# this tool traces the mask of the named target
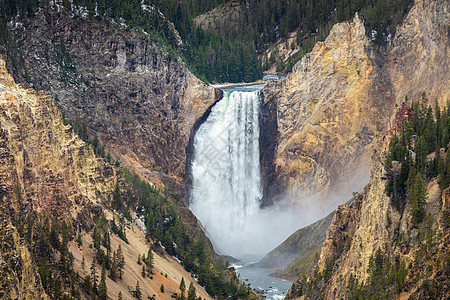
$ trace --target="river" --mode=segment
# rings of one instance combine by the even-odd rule
[[[251,286],[253,290],[260,292],[268,299],[275,300],[284,299],[287,292],[292,284],[292,282],[287,280],[271,276],[269,275],[273,272],[270,269],[257,267],[252,266],[253,263],[249,263],[244,265],[234,265],[235,268],[240,277],[240,279]]]

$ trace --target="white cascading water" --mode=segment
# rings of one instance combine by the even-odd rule
[[[259,121],[260,99],[257,91],[246,92],[245,91],[224,92],[224,97],[213,107],[207,119],[197,130],[194,140],[194,156],[192,162],[192,183],[190,207],[205,228],[208,235],[212,240],[216,248],[220,253],[238,256],[244,254],[243,248],[250,246],[253,234],[248,231],[250,227],[249,222],[260,210],[260,202],[262,195],[259,142]]]

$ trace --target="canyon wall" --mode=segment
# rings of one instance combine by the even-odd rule
[[[442,297],[449,298],[448,281],[448,246],[450,236],[448,217],[448,189],[441,191],[436,178],[427,182],[426,217],[422,224],[418,226],[411,223],[411,203],[402,210],[397,209],[386,192],[389,170],[384,164],[389,143],[395,131],[401,124],[402,116],[386,114],[384,123],[389,130],[385,130],[383,136],[373,140],[371,146],[374,150],[371,162],[371,174],[369,184],[351,205],[340,205],[327,232],[327,237],[322,248],[317,268],[311,277],[299,279],[292,287],[288,298],[308,297],[312,299],[326,299],[349,298],[356,295],[355,282],[362,284],[372,284],[381,261],[387,258],[392,269],[400,273],[402,263],[407,267],[397,292],[404,298],[420,299]],[[408,95],[409,99],[434,106],[435,100],[441,107],[446,107],[449,96],[448,50],[449,46],[448,33],[449,25],[448,1],[431,0],[429,1],[416,1],[402,25],[398,27],[396,35],[385,53],[383,68],[390,79],[389,93],[383,95],[379,93],[380,101],[390,104],[393,98],[398,105]],[[344,165],[341,172],[348,170]],[[377,95],[369,94],[371,98]]]
[[[380,296],[392,295],[392,285],[397,285],[397,294],[403,299],[433,299],[449,297],[448,280],[448,247],[450,236],[448,212],[450,208],[448,199],[450,191],[446,189],[441,192],[437,179],[432,179],[427,185],[426,208],[426,219],[418,226],[411,223],[411,203],[406,204],[404,210],[398,210],[386,192],[388,180],[386,168],[382,161],[392,135],[388,135],[379,144],[373,157],[370,182],[353,203],[340,205],[327,231],[316,268],[308,279],[303,278],[295,282],[288,293],[287,299],[296,299],[306,295],[310,299],[326,299],[349,298],[357,294],[364,284],[368,285],[379,280],[380,273],[374,273],[380,260],[384,268],[391,268],[385,278],[385,290]],[[399,282],[392,280],[393,276],[399,276],[403,264],[404,276]]]
[[[0,273],[2,283],[0,295],[10,298],[29,299],[46,298],[33,258],[23,237],[13,224],[22,224],[33,218],[34,214],[59,216],[61,218],[77,218],[85,205],[92,202],[94,206],[106,200],[106,196],[113,188],[116,182],[115,169],[104,160],[95,156],[93,149],[76,136],[70,125],[65,126],[61,119],[61,115],[49,94],[29,89],[25,90],[16,85],[6,69],[4,60],[0,59],[0,180],[0,214],[2,219],[0,229],[1,248],[0,259],[2,266]]]
[[[392,84],[392,89],[398,104],[407,94],[410,99],[421,99],[423,92],[431,105],[436,100],[442,108],[446,106],[450,91],[449,62],[449,24],[450,20],[448,2],[437,0],[416,1],[414,5],[406,16],[404,21],[398,28],[386,57],[386,64]]]
[[[48,12],[40,11],[25,24],[14,29],[14,34],[24,59],[24,67],[15,71],[16,77],[37,90],[49,91],[54,96],[56,105],[64,112],[65,117],[73,121],[78,116],[86,122],[90,135],[96,134],[115,158],[119,159],[123,164],[159,186],[167,186],[175,190],[182,190],[181,186],[185,172],[186,148],[194,124],[216,100],[221,94],[197,79],[178,58],[169,55],[157,45],[148,34],[132,30],[119,25],[112,25],[95,19],[85,20],[51,10]]]
[[[385,121],[392,111],[395,99],[390,88],[391,82],[381,65],[382,59],[367,36],[362,20],[357,14],[352,21],[335,25],[325,41],[317,43],[312,52],[304,56],[295,66],[291,74],[281,81],[268,83],[262,92],[265,104],[273,100],[277,108],[278,142],[273,161],[275,171],[273,184],[279,190],[271,192],[280,198],[289,198],[294,204],[301,205],[303,200],[316,201],[324,210],[344,200],[338,196],[344,196],[346,200],[350,199],[352,191],[356,191],[366,184],[374,138],[382,132]]]
[[[351,21],[334,25],[326,41],[317,43],[311,53],[307,54],[295,65],[291,74],[279,81],[267,83],[262,92],[265,106],[276,107],[276,112],[277,134],[272,134],[271,142],[277,144],[273,151],[266,152],[266,157],[273,156],[272,160],[262,161],[264,170],[272,170],[265,176],[271,179],[266,186],[266,193],[277,200],[288,199],[293,203],[302,207],[311,202],[327,212],[338,205],[350,199],[352,191],[361,191],[369,179],[370,160],[377,138],[385,132],[395,106],[408,95],[412,99],[420,99],[424,94],[430,103],[437,100],[441,106],[445,105],[449,95],[448,44],[448,6],[442,1],[417,1],[401,25],[391,43],[383,47],[376,46],[369,38],[362,21],[358,15]]]
[[[75,217],[77,213],[75,204],[79,204],[89,199],[99,203],[106,198],[106,194],[113,190],[116,180],[115,169],[103,159],[95,156],[92,146],[88,145],[75,135],[70,125],[64,125],[61,118],[61,114],[49,94],[42,92],[36,92],[31,89],[25,90],[16,85],[6,70],[4,61],[0,59],[0,108],[1,112],[0,123],[3,134],[4,142],[3,146],[5,162],[2,166],[2,177],[15,179],[11,181],[1,181],[8,194],[13,194],[13,183],[18,185],[22,191],[24,205],[35,211]]]
[[[65,220],[70,224],[69,258],[73,263],[73,271],[85,276],[90,275],[89,265],[96,260],[97,253],[93,248],[92,230],[95,219],[104,214],[110,224],[115,213],[110,207],[113,191],[122,174],[105,159],[95,154],[94,149],[75,134],[71,125],[65,125],[60,111],[49,93],[21,88],[8,73],[4,59],[0,60],[0,299],[47,299],[55,297],[44,292],[45,280],[49,291],[52,280],[59,280],[64,292],[82,291],[82,299],[90,299],[91,295],[86,294],[86,287],[81,285],[81,277],[63,277],[55,271],[61,262],[53,257],[60,256],[54,248],[51,253],[45,253],[46,258],[40,257],[41,235],[47,236],[50,232],[43,232],[39,224],[47,217]],[[136,224],[125,221],[127,243],[111,232],[111,245],[116,251],[119,245],[125,250],[125,266],[121,280],[113,280],[107,276],[108,298],[115,299],[120,291],[125,299],[133,297],[129,287],[135,286],[137,281],[142,282],[141,291],[145,297],[155,295],[160,299],[171,299],[172,293],[179,293],[179,283],[182,278],[194,284],[198,295],[205,299],[211,299],[207,293],[176,260],[161,248],[154,252],[153,276],[142,276],[142,265],[137,263],[151,248],[151,242]],[[184,205],[178,204],[177,212],[190,235],[205,239],[206,247],[211,252],[212,246],[202,232],[194,215]],[[46,260],[53,262],[55,267],[51,269],[41,267]],[[43,270],[52,276],[44,279],[39,275]],[[165,284],[166,294],[160,291],[161,284]],[[74,239],[78,235],[82,245]]]

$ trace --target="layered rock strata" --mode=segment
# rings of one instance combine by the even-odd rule
[[[383,162],[392,136],[398,131],[402,118],[410,117],[411,111],[406,104],[402,103],[397,114],[389,115],[389,129],[378,142],[373,154],[370,182],[352,205],[340,205],[327,233],[315,274],[302,283],[311,284],[310,297],[324,299],[346,298],[351,292],[350,279],[361,284],[367,284],[371,282],[370,264],[378,253],[383,253],[383,258],[388,258],[392,265],[404,263],[407,267],[407,275],[402,281],[403,287],[400,296],[405,298],[420,299],[440,297],[449,298],[448,281],[448,246],[450,235],[448,223],[448,189],[441,192],[436,178],[427,182],[426,211],[427,221],[418,227],[411,223],[409,203],[403,210],[396,209],[386,191],[388,180],[387,172]],[[435,100],[442,107],[447,106],[449,92],[448,51],[449,47],[448,32],[449,17],[447,1],[431,0],[429,1],[417,1],[411,9],[402,25],[398,27],[396,35],[387,50],[385,63],[383,67],[390,78],[391,85],[389,90],[398,104],[408,95],[410,99],[434,106]],[[288,298],[294,298],[300,294],[298,288],[305,286],[297,282],[292,288]],[[433,233],[425,243],[424,232]]]
[[[407,95],[412,99],[427,98],[429,102],[437,101],[443,108],[448,98],[450,82],[448,65],[448,25],[449,21],[448,4],[444,1],[417,1],[398,28],[391,43],[384,47],[374,45],[368,37],[361,19],[356,15],[353,21],[336,24],[325,41],[317,43],[312,52],[304,56],[285,79],[267,84],[262,93],[265,105],[273,101],[277,113],[273,116],[277,124],[276,147],[272,154],[273,161],[262,161],[264,170],[274,170],[267,175],[274,188],[268,185],[265,191],[279,199],[287,198],[298,205],[313,201],[327,211],[350,198],[353,191],[360,191],[369,179],[370,159],[377,138],[385,133],[395,105],[400,103]]]
[[[115,171],[106,161],[95,156],[93,149],[76,136],[70,125],[64,125],[60,113],[49,94],[42,92],[38,93],[31,89],[25,90],[16,85],[6,69],[4,60],[0,60],[0,221],[0,250],[1,278],[0,297],[23,299],[46,298],[36,266],[26,243],[13,224],[21,223],[32,214],[53,215],[62,218],[75,218],[82,209],[81,204],[90,201],[101,203],[114,186],[116,180]]]
[[[278,144],[274,155],[275,181],[279,191],[274,192],[280,197],[289,197],[295,204],[302,204],[299,199],[315,199],[322,202],[323,207],[330,206],[343,201],[338,196],[345,194],[347,199],[350,191],[359,189],[366,183],[374,139],[382,130],[386,119],[390,114],[394,104],[394,98],[390,90],[390,81],[379,64],[380,59],[366,33],[362,20],[357,14],[352,21],[335,25],[325,41],[317,43],[312,52],[304,56],[295,66],[291,74],[281,81],[268,84],[263,90],[264,104],[274,100],[277,108]]]
[[[86,122],[90,135],[97,134],[101,142],[105,144],[112,155],[128,167],[160,186],[167,186],[173,189],[179,189],[185,173],[186,147],[194,124],[221,95],[192,75],[183,63],[160,49],[148,34],[93,19],[89,20],[73,18],[70,14],[40,11],[24,26],[16,28],[14,32],[24,59],[24,68],[15,74],[35,89],[49,91],[54,96],[56,104],[72,122],[77,116]]]
[[[25,90],[16,85],[6,70],[4,61],[0,59],[0,125],[4,139],[3,144],[5,162],[2,166],[2,181],[3,187],[9,194],[13,194],[14,186],[22,191],[23,197],[20,201],[28,202],[36,212],[44,212],[52,214],[76,214],[74,203],[78,204],[88,199],[100,202],[106,199],[106,193],[112,190],[116,182],[115,169],[104,160],[95,156],[92,146],[88,145],[77,136],[70,125],[64,125],[59,111],[49,94],[42,92],[36,92],[31,89]],[[15,179],[7,184],[6,177]]]

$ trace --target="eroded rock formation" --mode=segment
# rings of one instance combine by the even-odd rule
[[[23,202],[27,201],[37,213],[42,211],[52,214],[76,214],[74,203],[80,203],[88,198],[99,202],[106,199],[105,193],[112,190],[116,181],[114,168],[103,159],[96,157],[92,147],[81,140],[73,131],[70,125],[64,125],[60,113],[49,94],[42,92],[36,92],[31,89],[25,90],[17,86],[6,70],[4,61],[0,59],[0,125],[3,132],[4,164],[2,164],[2,176],[15,177],[9,184],[2,180],[7,192],[11,195],[14,188],[13,183],[20,186],[23,194]]]
[[[382,131],[385,119],[389,116],[394,104],[394,98],[390,92],[390,81],[379,65],[379,58],[366,34],[362,20],[356,15],[353,21],[335,25],[324,42],[317,43],[313,50],[299,61],[289,75],[283,80],[269,84],[263,89],[264,102],[276,101],[279,134],[278,145],[274,156],[275,174],[275,184],[280,191],[273,193],[283,197],[291,197],[295,203],[300,198],[312,197],[321,200],[328,198],[324,206],[344,200],[329,197],[332,192],[351,192],[350,188],[356,189],[366,183],[374,137]]]
[[[40,11],[23,27],[16,28],[14,34],[19,41],[24,58],[25,66],[17,77],[24,78],[34,88],[51,92],[55,99],[56,104],[65,114],[67,118],[74,120],[77,115],[86,122],[91,135],[97,134],[102,142],[113,155],[128,167],[160,186],[164,185],[176,190],[182,182],[185,171],[186,148],[194,123],[220,95],[212,88],[207,86],[193,75],[180,60],[169,55],[158,47],[148,34],[135,31],[95,20],[83,20],[74,18],[67,14]]]
[[[418,99],[425,95],[431,102],[437,100],[442,107],[447,102],[449,91],[448,50],[448,4],[444,1],[417,1],[399,27],[391,45],[381,48],[373,44],[368,37],[361,19],[356,15],[353,21],[337,24],[332,29],[328,38],[322,43],[317,43],[312,52],[304,56],[285,79],[267,84],[263,90],[264,104],[275,102],[270,106],[276,106],[278,136],[274,137],[277,146],[273,154],[273,161],[263,161],[263,170],[275,170],[267,175],[274,180],[266,187],[267,193],[280,199],[287,198],[301,206],[305,202],[318,201],[319,206],[331,208],[350,199],[352,191],[360,191],[369,179],[370,159],[376,140],[386,129],[396,103],[400,104],[407,94],[412,99]]]
[[[70,125],[64,126],[60,113],[49,94],[42,92],[38,93],[31,89],[25,90],[16,85],[6,69],[4,60],[0,60],[0,198],[0,210],[1,220],[0,231],[1,247],[0,256],[2,285],[0,289],[0,297],[24,299],[46,298],[33,259],[26,243],[13,224],[22,223],[30,214],[37,213],[53,215],[63,218],[74,218],[82,208],[81,203],[106,200],[107,193],[112,190],[116,180],[115,171],[105,160],[95,157],[92,147],[87,145],[75,135]]]
[[[448,254],[448,246],[450,233],[448,225],[448,190],[441,191],[436,178],[427,182],[426,211],[428,219],[419,227],[412,225],[409,204],[403,210],[396,209],[386,191],[388,181],[387,170],[384,164],[386,151],[393,134],[398,133],[402,119],[411,116],[412,110],[402,102],[397,114],[389,115],[388,129],[382,138],[377,141],[373,156],[370,182],[352,205],[340,205],[328,230],[315,275],[294,284],[287,298],[294,298],[305,293],[304,286],[310,286],[309,297],[313,299],[335,299],[346,297],[355,292],[355,282],[370,284],[376,260],[387,259],[392,267],[399,268],[403,263],[407,268],[397,293],[406,298],[421,299],[441,297],[445,298],[449,297],[447,264],[440,264]],[[385,72],[391,77],[390,93],[399,105],[406,95],[411,95],[415,101],[419,100],[426,104],[433,104],[436,100],[441,106],[446,105],[449,94],[448,51],[448,1],[433,0],[429,1],[417,1],[398,30],[386,56]],[[424,231],[428,236],[428,240],[424,241]]]
[[[92,145],[88,145],[77,136],[70,125],[65,125],[60,111],[55,104],[50,94],[20,87],[7,72],[4,60],[0,58],[0,299],[49,299],[46,294],[39,273],[50,272],[54,279],[61,279],[63,292],[69,292],[72,283],[74,290],[87,291],[80,286],[79,278],[59,278],[60,274],[53,269],[49,270],[42,262],[60,256],[53,247],[51,253],[44,253],[46,258],[41,257],[41,253],[32,248],[49,232],[43,232],[38,223],[47,217],[65,220],[71,224],[69,255],[73,263],[73,271],[85,276],[90,274],[88,267],[84,267],[84,259],[86,263],[95,262],[96,253],[92,247],[92,230],[95,220],[104,214],[110,223],[114,216],[110,206],[111,197],[117,181],[116,168],[105,159],[95,155]],[[126,268],[122,280],[114,281],[107,276],[108,298],[116,298],[119,291],[126,297],[130,294],[128,288],[136,283],[136,276],[147,283],[141,289],[145,296],[156,294],[162,299],[169,298],[171,294],[178,291],[179,283],[182,277],[193,282],[203,299],[211,299],[206,292],[174,258],[168,257],[162,248],[154,256],[154,264],[155,278],[140,276],[143,267],[137,264],[138,257],[149,251],[151,245],[145,236],[135,224],[126,221],[126,236],[130,242],[126,243],[111,231],[111,244],[115,250],[120,244],[126,252]],[[177,211],[189,235],[198,237],[203,235],[195,217],[186,207],[180,204]],[[166,285],[167,293],[159,296],[159,290],[162,283]],[[76,234],[82,239],[83,247],[74,240]],[[213,249],[209,241],[204,235],[208,249]],[[52,289],[47,276],[46,289]],[[54,263],[59,266],[60,261],[55,258]],[[85,294],[83,298],[89,299],[91,295]]]

